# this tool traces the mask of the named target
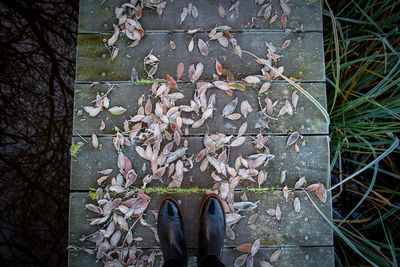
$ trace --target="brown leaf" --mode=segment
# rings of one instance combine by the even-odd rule
[[[184,62],[183,64],[182,62],[178,64],[177,67],[177,79],[179,80],[182,76],[184,72]]]
[[[282,116],[286,114],[287,113],[292,116],[293,114],[293,109],[289,101],[287,99],[285,103],[285,104],[280,110],[278,116]]]
[[[242,244],[236,247],[237,250],[241,252],[248,253],[250,253],[252,247],[252,243],[245,243],[243,244]]]
[[[272,263],[278,261],[279,258],[281,254],[282,250],[283,249],[280,249],[274,252],[273,253],[270,258],[270,262]]]
[[[203,56],[207,56],[209,52],[208,45],[208,44],[201,39],[199,37],[198,42],[198,47],[200,52]]]
[[[173,77],[168,74],[167,73],[166,80],[170,83],[170,87],[175,89],[179,87],[178,86],[176,82],[173,78]]]
[[[304,176],[300,178],[299,179],[295,184],[295,185],[294,189],[298,189],[304,186],[307,182]]]
[[[286,28],[287,20],[287,15],[286,14],[282,14],[281,19],[282,27],[285,28]]]
[[[270,24],[274,23],[276,20],[278,16],[276,13],[272,18],[271,16]]]
[[[248,224],[252,224],[256,221],[258,214],[258,212],[253,214],[249,217],[248,222]]]
[[[260,171],[258,175],[258,183],[259,187],[266,181],[267,175],[267,174],[262,171]]]
[[[112,169],[107,169],[103,170],[97,172],[104,175],[107,175],[111,173],[112,171]]]
[[[222,36],[217,39],[219,43],[222,47],[227,47],[229,46],[229,42],[227,38],[224,36]]]
[[[218,75],[222,75],[223,70],[222,66],[216,58],[216,70],[218,74]]]

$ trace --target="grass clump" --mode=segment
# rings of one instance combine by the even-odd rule
[[[400,174],[398,167],[400,150],[398,138],[400,131],[400,57],[399,49],[400,37],[397,25],[400,15],[400,3],[396,1],[361,1],[325,1],[323,5],[326,70],[328,97],[328,109],[330,117],[331,157],[332,179],[333,183],[331,187],[334,211],[335,251],[336,265],[341,266],[365,264],[376,266],[396,266],[400,258],[399,204]]]

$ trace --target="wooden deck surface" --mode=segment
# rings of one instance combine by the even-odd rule
[[[202,56],[197,47],[198,37],[208,41],[207,33],[216,25],[228,25],[241,48],[262,57],[267,55],[265,42],[271,43],[279,49],[285,40],[292,40],[288,48],[276,52],[282,55],[277,65],[285,67],[284,75],[296,78],[298,83],[326,109],[326,97],[321,5],[320,1],[292,0],[288,2],[292,10],[285,29],[281,27],[279,0],[272,0],[273,13],[279,16],[273,24],[255,16],[261,7],[252,1],[240,1],[239,18],[234,11],[228,13],[232,1],[220,1],[228,14],[222,19],[218,14],[218,2],[210,0],[191,1],[200,10],[197,18],[189,17],[180,25],[180,14],[189,1],[180,0],[168,1],[161,17],[146,8],[140,21],[147,34],[136,48],[129,48],[127,37],[121,34],[115,45],[121,51],[112,63],[105,43],[112,34],[115,21],[114,8],[128,1],[107,0],[100,7],[100,0],[81,0],[78,39],[73,131],[73,142],[83,144],[71,161],[69,244],[80,247],[95,248],[92,242],[80,241],[80,237],[93,233],[98,227],[90,225],[90,220],[96,216],[84,207],[88,203],[97,204],[87,196],[91,188],[97,188],[98,171],[110,168],[114,170],[104,184],[108,184],[118,174],[117,159],[118,154],[112,142],[116,127],[123,129],[123,121],[136,114],[138,107],[137,100],[143,95],[147,98],[151,93],[151,84],[130,82],[131,67],[136,67],[140,79],[146,79],[143,67],[143,58],[151,51],[161,60],[154,78],[165,79],[166,75],[176,76],[176,65],[182,61],[185,65],[185,71],[178,84],[185,97],[175,103],[179,105],[189,105],[197,86],[189,82],[187,71],[189,65],[201,62],[205,66],[200,81],[214,81],[216,59],[234,74],[236,81],[250,75],[260,74],[260,66],[248,54],[243,54],[242,59],[232,53],[232,47],[222,48],[217,41],[209,41],[209,55]],[[314,193],[298,189],[291,192],[286,201],[281,190],[286,185],[292,189],[299,177],[306,176],[307,185],[320,182],[326,184],[330,181],[328,124],[322,114],[312,102],[298,91],[299,99],[297,107],[292,115],[277,116],[280,109],[296,89],[288,83],[276,78],[266,93],[259,96],[258,91],[262,83],[247,86],[245,91],[234,90],[232,97],[215,88],[207,90],[207,95],[216,94],[215,114],[199,128],[189,128],[188,135],[183,134],[181,144],[187,139],[189,145],[185,155],[195,155],[204,148],[203,139],[205,134],[222,133],[229,135],[236,135],[240,126],[247,121],[246,141],[241,147],[227,147],[228,166],[233,166],[237,157],[258,153],[252,143],[253,139],[261,130],[254,128],[261,105],[265,106],[264,98],[268,97],[274,102],[278,100],[273,116],[278,120],[269,120],[268,128],[262,130],[262,134],[268,136],[267,146],[274,157],[263,170],[268,171],[268,177],[261,189],[256,183],[244,180],[235,189],[235,201],[239,201],[244,191],[252,202],[259,201],[256,211],[239,212],[244,217],[234,226],[235,240],[227,238],[223,252],[223,260],[226,266],[232,266],[236,258],[242,254],[234,248],[239,245],[261,239],[261,248],[254,260],[254,266],[259,266],[259,260],[268,261],[274,250],[283,249],[280,258],[273,266],[334,266],[333,231],[321,214],[331,220],[332,215],[331,198],[329,193],[326,203],[321,203]],[[189,249],[189,266],[194,266],[198,232],[197,215],[206,189],[211,189],[216,182],[211,178],[211,167],[201,172],[199,163],[194,163],[193,168],[185,173],[180,192],[166,188],[172,179],[166,176],[159,180],[154,180],[147,186],[154,189],[147,191],[152,200],[143,217],[152,227],[157,227],[153,213],[164,196],[171,195],[181,202],[185,218],[185,232]],[[84,106],[92,105],[97,93],[107,93],[108,87],[107,82],[119,85],[109,95],[111,106],[122,106],[128,110],[118,117],[104,110],[95,117],[91,117],[83,110]],[[143,237],[143,241],[134,243],[144,256],[161,250],[151,229],[138,223],[133,232],[133,237]],[[121,150],[130,160],[139,177],[131,188],[142,188],[142,178],[150,172],[149,162],[138,155],[135,149],[137,142]],[[254,111],[238,120],[229,120],[221,116],[223,107],[237,97],[240,102],[247,100]],[[103,266],[101,262],[96,262],[95,255],[70,250],[69,255],[69,266]],[[288,135],[297,130],[303,137],[298,143],[299,151],[286,147]],[[267,214],[267,209],[274,209],[278,204],[283,215],[280,220]],[[99,137],[99,148],[94,150],[89,137],[94,133]],[[298,198],[301,203],[301,210],[298,214],[294,211],[293,198]],[[248,218],[257,211],[259,214],[254,224],[248,224]],[[193,37],[196,45],[191,54],[186,48]],[[192,113],[185,113],[189,119],[197,120],[200,116]],[[199,27],[199,32],[190,35],[185,31]],[[286,180],[281,183],[281,173],[286,170]],[[98,130],[102,120],[106,124],[103,131]],[[154,266],[158,266],[161,257],[157,255]],[[176,49],[170,48],[170,40],[175,43]],[[91,86],[91,82],[100,82],[100,85]],[[128,219],[128,225],[132,224],[135,219]],[[147,164],[146,170],[142,170],[143,164]],[[85,144],[81,137],[90,142]],[[127,231],[122,230],[123,238]]]

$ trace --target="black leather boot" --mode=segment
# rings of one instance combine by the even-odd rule
[[[225,236],[225,213],[223,207],[222,202],[218,196],[214,194],[211,194],[206,197],[201,207],[200,214],[199,239],[198,252],[198,257],[197,257],[199,266],[209,266],[207,267],[225,266],[221,261],[221,257]]]
[[[184,267],[187,266],[187,259],[186,244],[184,235],[183,214],[179,204],[178,204],[176,200],[171,197],[165,197],[161,202],[158,211],[158,215],[157,230],[164,259],[164,266]]]

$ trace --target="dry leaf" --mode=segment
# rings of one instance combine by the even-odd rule
[[[234,45],[233,46],[233,53],[237,55],[241,58],[242,58],[242,51],[240,46],[236,44]]]
[[[296,197],[294,200],[293,204],[295,212],[296,212],[298,215],[301,209],[300,202],[299,198]]]
[[[245,123],[243,123],[240,127],[238,131],[238,137],[241,136],[246,132],[248,124],[247,123],[246,121]]]
[[[297,132],[293,132],[288,138],[286,146],[286,148],[296,143],[300,136],[301,135]]]
[[[194,42],[193,37],[189,43],[188,47],[188,51],[191,52],[192,52],[194,47]]]
[[[235,240],[236,236],[234,232],[230,227],[226,227],[226,235],[229,239],[234,240]]]
[[[281,48],[279,49],[282,50],[290,46],[291,42],[291,40],[285,40],[284,43],[283,43]]]
[[[244,81],[247,83],[252,83],[250,84],[255,83],[261,82],[260,81],[260,79],[256,76],[247,76],[248,77],[245,77]]]
[[[251,256],[254,257],[258,252],[260,248],[261,243],[260,239],[257,239],[257,241],[256,239],[252,245],[251,252]]]
[[[178,88],[178,86],[176,82],[173,78],[173,77],[168,74],[167,73],[166,80],[170,83],[170,87],[174,89]]]
[[[261,94],[268,90],[271,86],[271,83],[269,82],[264,82],[259,91],[259,94]]]
[[[236,120],[240,119],[241,115],[242,114],[237,113],[233,113],[225,117],[228,119],[232,120]]]
[[[252,246],[252,244],[250,243],[246,243],[242,244],[235,248],[238,250],[238,251],[246,253],[250,253]]]
[[[105,129],[105,124],[103,120],[101,120],[101,123],[99,129],[101,131]]]
[[[92,136],[92,144],[95,150],[97,149],[99,144],[98,141],[97,135],[93,133]]]
[[[287,15],[286,14],[282,14],[281,19],[282,27],[285,28],[286,28],[287,22]]]
[[[284,197],[286,201],[287,202],[289,195],[290,190],[289,189],[286,185],[282,190]]]
[[[114,23],[113,25],[114,31],[112,37],[110,39],[109,38],[107,42],[108,46],[113,46],[114,44],[118,39],[119,34],[119,30],[117,26]]]
[[[291,117],[293,114],[293,110],[291,105],[289,101],[287,99],[285,103],[285,104],[280,110],[278,116],[282,116],[286,114],[287,112]]]
[[[304,186],[307,182],[304,176],[300,178],[299,179],[295,184],[295,185],[294,189],[298,189]]]
[[[115,106],[113,107],[112,107],[109,109],[108,110],[111,114],[116,115],[120,115],[126,112],[128,110],[124,108],[119,106]]]
[[[219,43],[222,47],[227,47],[229,46],[229,42],[227,38],[224,36],[222,36],[217,39]]]
[[[194,5],[192,5],[192,12],[191,13],[194,18],[196,18],[198,15],[198,10],[196,6]]]
[[[182,62],[178,64],[177,67],[177,79],[179,80],[182,76],[184,72],[184,62],[183,64]]]
[[[216,70],[218,74],[218,75],[222,75],[223,68],[222,67],[222,66],[216,58]]]
[[[295,90],[292,94],[292,104],[295,110],[296,110],[299,98],[299,97],[296,92]]]
[[[96,107],[96,108],[89,106],[85,106],[84,109],[89,115],[89,116],[94,117],[100,113],[101,109],[101,107]]]
[[[267,214],[271,216],[275,216],[275,209],[268,209],[267,212]]]
[[[130,76],[132,81],[135,82],[137,82],[138,78],[138,73],[133,65],[131,72],[131,76]]]
[[[225,106],[222,113],[222,117],[226,116],[232,113],[235,109],[238,103],[238,97],[236,97],[236,98]]]
[[[285,181],[286,177],[286,172],[288,171],[285,170],[283,171],[281,171],[280,182],[282,185]]]
[[[271,24],[275,22],[278,16],[276,13],[272,18],[271,17],[270,24]]]
[[[173,50],[177,49],[176,48],[176,44],[171,40],[169,44],[170,44],[170,48]]]
[[[276,251],[271,255],[270,260],[271,263],[278,261],[279,258],[283,249],[280,249]]]
[[[256,221],[258,214],[258,212],[253,214],[249,217],[248,222],[248,224],[252,224]]]
[[[248,113],[252,112],[253,110],[250,105],[248,101],[246,100],[241,102],[241,112],[245,118],[247,117]]]
[[[227,83],[223,81],[215,81],[214,80],[213,85],[219,89],[226,91],[231,89],[229,88]]]
[[[287,2],[289,1],[281,0],[280,1],[280,6],[283,12],[288,16],[291,14],[291,8],[289,6]]]
[[[185,7],[184,7],[180,16],[181,20],[180,18],[180,23],[181,25],[186,18],[188,14],[188,9]]]
[[[281,218],[281,213],[282,215],[281,210],[278,204],[277,205],[275,211],[275,216],[277,220],[280,220]]]
[[[260,171],[258,175],[258,183],[259,187],[265,182],[267,177],[267,173],[265,173],[262,171]]]
[[[225,17],[226,13],[225,14],[225,9],[223,8],[221,4],[219,4],[218,12],[220,17],[223,18]]]
[[[198,63],[196,66],[196,68],[192,78],[193,78],[193,81],[197,81],[200,77],[203,72],[203,69],[204,67],[202,63]]]
[[[234,263],[234,267],[239,267],[245,264],[245,263],[247,259],[247,254],[244,254],[236,258],[235,262]]]
[[[246,138],[247,137],[241,136],[237,138],[229,145],[232,147],[236,147],[240,146],[245,142]]]
[[[274,267],[268,262],[264,261],[260,261],[260,263],[259,261],[260,267]]]
[[[204,56],[208,55],[209,51],[208,46],[208,44],[201,39],[199,37],[198,42],[198,46],[200,53]]]

